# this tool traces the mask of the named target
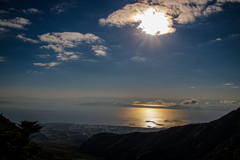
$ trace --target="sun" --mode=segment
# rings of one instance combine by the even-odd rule
[[[134,18],[135,21],[140,22],[138,28],[143,29],[141,30],[147,34],[154,35],[161,35],[174,32],[176,30],[173,28],[171,28],[172,25],[169,19],[171,19],[165,15],[165,14],[161,12],[157,12],[154,8],[150,8],[143,13],[141,13],[137,14]]]

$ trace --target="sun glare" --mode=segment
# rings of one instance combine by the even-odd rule
[[[146,107],[167,107],[167,105],[155,104],[132,104],[132,105]]]
[[[147,34],[154,35],[161,35],[173,32],[176,31],[172,28],[171,27],[171,23],[170,25],[169,19],[164,13],[158,12],[155,9],[151,8],[142,13],[137,15],[134,18],[135,21],[140,21],[138,28],[143,29],[141,30]]]

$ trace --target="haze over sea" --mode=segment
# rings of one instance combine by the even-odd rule
[[[218,106],[209,106],[201,107],[201,103],[184,107],[180,105],[175,106],[175,108],[169,107],[161,108],[141,106],[134,106],[126,102],[132,99],[119,99],[109,98],[111,99],[120,101],[123,103],[103,102],[79,103],[88,101],[93,98],[71,99],[39,99],[19,97],[17,98],[10,98],[6,99],[0,103],[0,112],[12,121],[17,123],[22,120],[38,121],[41,123],[71,123],[95,125],[109,125],[120,126],[143,127],[152,127],[165,128],[193,123],[199,123],[208,122],[219,118],[234,109],[239,108],[238,104],[230,106],[225,106],[218,104]],[[94,101],[107,101],[107,98],[95,98]]]

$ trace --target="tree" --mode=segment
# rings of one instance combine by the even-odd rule
[[[43,151],[41,147],[37,144],[31,140],[29,136],[34,133],[39,132],[42,127],[36,122],[22,121],[19,125],[18,123],[18,128],[15,123],[12,122],[1,114],[0,115],[0,160],[53,160],[55,159],[52,154]]]
[[[21,128],[21,129],[24,134],[29,137],[33,134],[39,132],[43,127],[38,124],[37,125],[38,121],[28,121],[24,120],[20,122],[21,123],[17,125]]]

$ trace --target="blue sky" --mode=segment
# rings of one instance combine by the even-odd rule
[[[240,77],[239,73],[240,65],[240,16],[240,0],[218,0],[212,1],[204,0],[200,1],[194,0],[154,0],[150,1],[142,0],[137,1],[129,0],[106,0],[102,1],[94,0],[78,1],[42,0],[41,2],[29,0],[0,0],[0,97],[19,96],[45,98],[86,97],[131,97],[163,99],[213,99],[222,100],[226,105],[230,101],[240,102]],[[143,14],[151,7],[155,10],[154,15],[161,11],[168,19],[169,25],[172,30],[165,34],[157,31],[155,36],[149,34],[139,27],[142,21],[133,19],[136,14]]]

